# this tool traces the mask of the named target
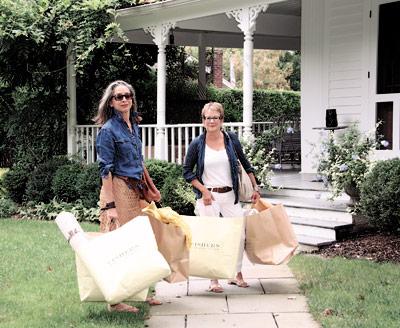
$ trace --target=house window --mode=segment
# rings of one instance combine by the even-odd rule
[[[388,142],[387,146],[381,143],[379,145],[379,149],[392,149],[393,143],[392,144],[393,138],[392,132],[393,130],[393,102],[380,102],[376,104],[376,122],[381,122],[377,130],[377,137],[383,141],[384,140]]]
[[[400,1],[393,2],[380,5],[379,10],[379,21],[378,44],[377,79],[377,94],[400,93],[400,48],[399,35],[396,31],[400,31]]]

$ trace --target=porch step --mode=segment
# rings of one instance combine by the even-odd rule
[[[270,191],[262,193],[262,197],[272,204],[283,204],[292,223],[293,229],[296,234],[300,244],[310,247],[319,247],[333,243],[337,240],[341,239],[353,230],[353,219],[351,214],[347,212],[347,205],[345,201],[329,201],[325,199],[318,199],[307,197],[300,197],[301,189],[300,193],[295,196],[279,194]]]
[[[335,242],[336,241],[328,238],[322,238],[305,235],[297,235],[298,241],[300,245],[300,247],[303,245],[308,246],[312,248],[318,248],[324,246],[329,245]]]
[[[290,188],[278,186],[273,186],[278,189],[274,189],[268,193],[275,196],[296,197],[314,199],[329,200],[332,198],[332,194],[329,190],[325,189],[317,189],[319,188],[312,189]],[[349,196],[342,194],[334,200],[338,201],[349,201]]]

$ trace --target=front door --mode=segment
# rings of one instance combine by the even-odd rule
[[[380,120],[381,124],[378,129],[378,134],[382,135],[382,142],[379,149],[376,153],[378,158],[383,159],[398,156],[400,155],[400,49],[400,1],[388,0],[372,0],[371,17],[371,51],[370,55],[371,61],[370,66],[369,93],[370,97],[369,126],[372,127]]]

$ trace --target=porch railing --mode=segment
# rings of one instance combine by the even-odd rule
[[[174,125],[167,125],[163,127],[165,132],[164,154],[169,162],[173,162],[182,165],[187,148],[192,140],[203,132],[203,128],[202,124],[176,124]],[[97,134],[100,127],[96,125],[77,125],[75,129],[75,138],[76,142],[75,149],[75,153],[89,164],[96,161],[96,152],[95,147]],[[155,155],[155,143],[157,132],[157,126],[155,125],[140,125],[142,144],[142,152],[145,159],[152,159]],[[257,135],[270,128],[275,123],[271,122],[253,122],[253,133]],[[224,123],[225,130],[237,132],[239,138],[243,136],[244,123]]]

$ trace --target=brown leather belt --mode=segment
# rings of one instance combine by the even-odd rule
[[[213,192],[221,193],[225,193],[231,191],[232,189],[232,187],[224,186],[226,187],[220,187],[210,188],[206,188],[209,190]]]

